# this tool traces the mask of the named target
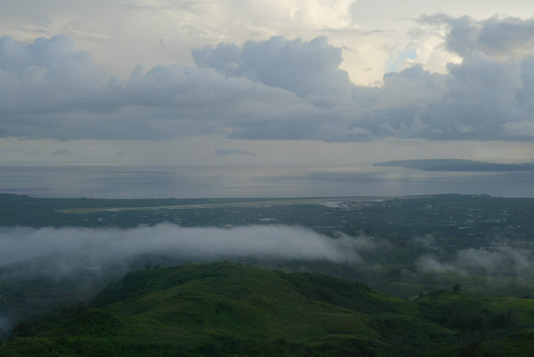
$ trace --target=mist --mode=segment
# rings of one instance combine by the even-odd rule
[[[432,255],[424,255],[416,263],[422,272],[439,273],[452,272],[466,275],[473,274],[488,276],[515,276],[521,278],[530,278],[534,277],[534,247],[530,246],[518,247],[514,247],[505,242],[494,243],[491,247],[475,248],[471,248],[458,251],[452,259],[445,260],[441,260]]]
[[[45,258],[56,273],[67,273],[70,269],[95,267],[111,264],[115,265],[140,255],[157,255],[185,261],[210,261],[240,258],[320,260],[355,263],[362,261],[357,251],[364,248],[360,239],[344,236],[334,239],[319,234],[305,228],[282,226],[254,226],[225,229],[221,228],[186,228],[167,223],[154,226],[141,226],[131,229],[46,228],[37,229],[24,227],[0,228],[0,267],[34,259],[41,261]]]

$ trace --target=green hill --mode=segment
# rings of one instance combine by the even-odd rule
[[[424,296],[414,302],[384,295],[363,284],[349,282],[315,274],[287,273],[231,263],[210,263],[167,268],[155,268],[130,273],[121,280],[112,284],[90,302],[61,310],[24,323],[16,327],[10,340],[0,346],[0,356],[32,356],[83,355],[87,356],[238,355],[290,356],[407,355],[448,355],[468,350],[479,354],[494,348],[490,343],[499,344],[505,352],[517,341],[516,355],[533,347],[530,340],[534,306],[534,301],[526,299],[494,300],[488,298],[477,304],[477,298],[456,294],[441,293]],[[485,313],[488,323],[466,328],[461,320],[451,321],[443,311],[453,312],[452,303],[458,316],[464,310]]]

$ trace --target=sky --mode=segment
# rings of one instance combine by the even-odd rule
[[[446,2],[365,0],[204,1],[140,0],[48,0],[3,0],[0,6],[0,164],[61,164],[242,166],[246,167],[299,166],[323,168],[364,166],[383,161],[431,158],[452,158],[502,162],[533,162],[534,146],[534,11],[527,0],[451,0]]]

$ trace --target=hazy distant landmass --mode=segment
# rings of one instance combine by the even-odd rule
[[[428,171],[493,171],[534,171],[534,163],[512,164],[505,164],[457,159],[417,159],[411,160],[390,161],[382,163],[377,163],[373,166],[396,166]]]

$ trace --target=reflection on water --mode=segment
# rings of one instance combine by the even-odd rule
[[[317,171],[312,169],[267,168],[263,169],[249,168],[169,167],[125,166],[5,166],[0,168],[0,192],[26,194],[35,197],[137,198],[266,197],[323,197],[413,195],[451,193],[468,194],[488,194],[493,196],[514,197],[534,197],[534,171],[518,172],[475,173],[455,172],[429,172],[393,167],[369,167],[357,169],[342,169]]]

